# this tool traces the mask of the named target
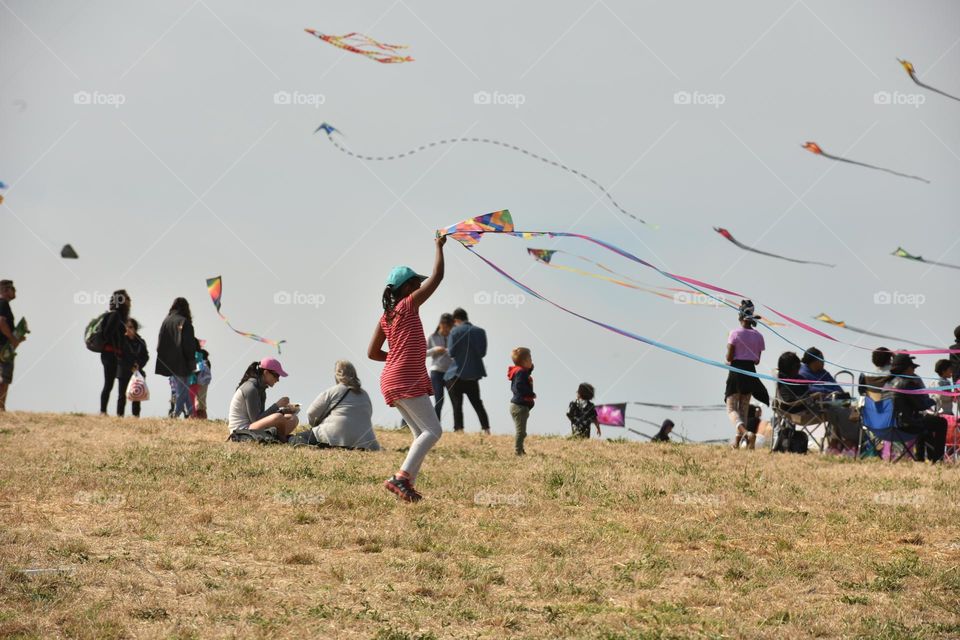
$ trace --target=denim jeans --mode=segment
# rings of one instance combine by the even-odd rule
[[[182,411],[184,417],[191,417],[193,413],[193,408],[189,388],[189,381],[188,377],[175,376],[171,376],[171,380],[174,381],[174,385],[176,390],[174,412],[174,417],[179,417]]]

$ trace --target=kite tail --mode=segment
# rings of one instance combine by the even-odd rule
[[[913,75],[912,77],[915,83],[919,86],[944,96],[953,100],[960,101],[960,97],[955,96],[945,92],[941,90],[931,86],[920,81]]]
[[[697,355],[692,353],[586,316],[561,305],[546,297],[518,280],[491,261],[478,253],[473,248],[464,246],[467,250],[524,292],[566,313],[589,323],[625,337],[695,361],[762,380],[797,385],[804,385],[811,384],[810,380],[788,379],[780,379],[770,375],[745,370],[714,360]],[[894,389],[895,392],[919,395],[929,393],[949,395],[960,395],[954,391],[954,385],[917,390]],[[882,391],[882,387],[873,387],[869,385],[861,385],[868,388]],[[848,386],[855,386],[852,381]]]
[[[620,213],[640,223],[655,229],[660,228],[656,225],[649,223],[630,212],[621,206],[604,186],[592,177],[578,170],[551,159],[542,156],[519,146],[492,139],[475,137],[470,138],[464,137],[437,140],[414,148],[398,154],[386,156],[369,156],[356,153],[340,144],[328,133],[328,139],[341,151],[355,158],[370,161],[386,161],[404,158],[433,147],[438,146],[459,143],[470,143],[489,144],[513,150],[536,159],[586,180],[596,187]]]
[[[830,154],[822,153],[823,156],[834,160],[860,166],[889,173],[898,176],[917,180],[925,183],[930,184],[930,181],[922,177],[899,172],[883,167],[844,158]]]

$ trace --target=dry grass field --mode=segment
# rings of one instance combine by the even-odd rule
[[[229,444],[222,424],[15,413],[0,416],[0,638],[359,638],[385,640],[444,638],[960,638],[960,467],[778,455],[713,447],[529,438],[527,458],[515,459],[510,437],[446,434],[425,464],[419,487],[427,497],[420,505],[399,504],[380,484],[400,463],[410,439],[406,432],[379,431],[386,452],[368,453]]]

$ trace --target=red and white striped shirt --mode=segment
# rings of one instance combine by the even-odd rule
[[[432,385],[425,366],[426,352],[426,340],[418,309],[413,303],[409,295],[398,304],[393,313],[392,321],[388,322],[385,313],[380,320],[380,325],[386,337],[388,345],[386,365],[381,375],[381,391],[388,406],[394,406],[396,400],[432,395]]]

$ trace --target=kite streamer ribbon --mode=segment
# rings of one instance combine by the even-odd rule
[[[366,35],[354,32],[343,35],[330,35],[320,33],[313,29],[305,28],[306,32],[334,46],[350,52],[362,55],[381,63],[400,63],[413,61],[413,57],[398,55],[394,53],[399,50],[409,48],[405,45],[393,45],[380,42]]]
[[[590,176],[576,169],[551,159],[542,156],[522,147],[493,139],[476,137],[465,137],[451,138],[434,141],[395,155],[385,156],[369,156],[356,153],[341,144],[332,135],[330,129],[337,130],[327,123],[323,123],[317,131],[323,129],[327,134],[328,140],[340,151],[352,157],[369,161],[384,161],[400,159],[434,147],[460,143],[476,143],[493,145],[513,150],[577,176],[593,184],[610,202],[620,213],[640,223],[656,229],[657,225],[649,223],[623,208],[613,197],[606,187]]]
[[[926,264],[950,268],[956,269],[960,269],[960,265],[957,265],[924,259],[922,256],[916,255],[912,255],[901,247],[899,247],[890,255]]]
[[[221,312],[222,280],[222,276],[217,276],[206,280],[207,287],[212,301],[219,316],[231,330],[240,335],[272,346],[276,348],[279,355],[281,350],[281,346],[286,340],[275,341],[252,333],[239,330],[233,327],[229,321]]]
[[[873,332],[848,325],[846,322],[835,320],[826,313],[821,313],[815,317],[816,320],[857,333],[874,337],[901,342],[906,342],[930,348],[917,350],[897,350],[896,353],[907,353],[913,355],[932,355],[960,353],[960,350],[939,349],[933,346],[917,342],[910,340]]]
[[[827,153],[822,150],[816,142],[807,141],[802,147],[814,154],[822,156],[833,160],[861,166],[868,168],[885,172],[902,177],[908,178],[924,182],[930,184],[929,180],[918,176],[902,173],[886,168],[861,162],[848,159]]]
[[[910,77],[913,82],[919,86],[954,100],[960,101],[960,97],[954,96],[920,81],[916,74],[916,71],[912,63],[906,60],[902,60],[898,58],[898,60]]]
[[[488,233],[501,233],[511,235],[529,237],[543,236],[558,237],[578,237],[605,247],[631,260],[651,267],[667,277],[689,283],[700,283],[694,279],[670,274],[621,249],[603,241],[585,235],[566,232],[518,232],[514,230],[512,219],[508,210],[503,210],[459,223],[438,231],[439,235],[450,235],[459,240],[458,235],[466,233],[467,242],[460,242],[472,254],[526,293],[570,315],[623,336],[701,363],[763,380],[793,384],[812,384],[809,380],[781,379],[766,374],[739,369],[728,364],[700,356],[667,344],[632,332],[589,317],[558,304],[515,278],[500,267],[476,251],[477,235]],[[948,386],[921,390],[905,390],[897,389],[896,392],[911,394],[951,392],[954,388],[953,384]],[[500,222],[501,229],[483,229],[495,215]],[[720,290],[735,296],[740,294],[722,289]],[[719,289],[721,288],[702,283],[709,288]]]
[[[835,265],[822,262],[802,260],[788,257],[760,250],[746,245],[735,239],[733,235],[727,229],[720,227],[713,227],[714,230],[736,246],[746,251],[795,263],[818,265],[833,268]]]

